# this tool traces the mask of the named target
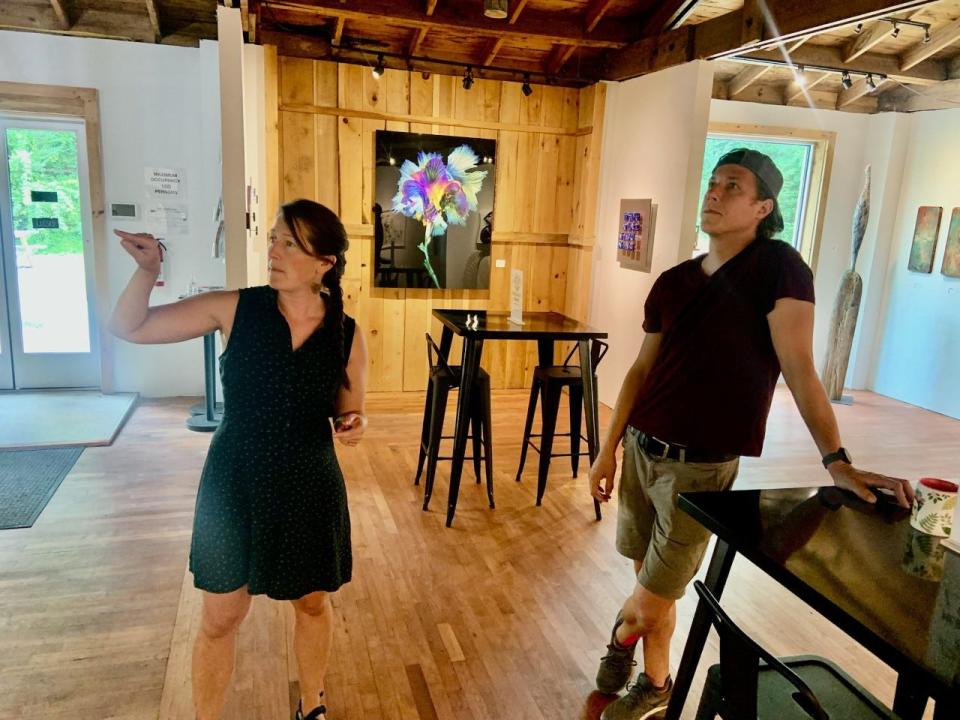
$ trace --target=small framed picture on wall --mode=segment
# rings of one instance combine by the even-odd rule
[[[621,199],[618,223],[617,248],[617,257],[621,267],[646,272],[651,271],[656,206],[652,203],[652,199]]]
[[[931,206],[919,206],[915,228],[908,264],[908,269],[917,272],[928,273],[932,272],[943,207]]]

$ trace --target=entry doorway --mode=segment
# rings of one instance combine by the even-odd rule
[[[0,116],[0,312],[0,389],[77,388],[100,387],[100,356],[94,297],[93,239],[84,120],[77,119],[49,119],[11,114]]]

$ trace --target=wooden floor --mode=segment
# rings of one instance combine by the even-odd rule
[[[573,481],[564,458],[555,460],[543,508],[535,508],[535,453],[521,484],[513,483],[526,400],[523,392],[495,392],[496,511],[487,510],[483,489],[465,481],[453,529],[442,527],[447,476],[441,475],[430,513],[420,512],[421,490],[412,486],[422,402],[418,394],[379,395],[370,399],[370,431],[360,448],[339,450],[348,485],[354,532],[354,581],[337,593],[335,643],[327,687],[331,719],[458,720],[596,718],[605,701],[590,691],[614,614],[633,583],[629,563],[614,551],[615,503],[609,504],[603,522],[595,523],[583,476]],[[191,399],[141,403],[113,447],[87,449],[32,529],[0,531],[0,719],[191,718],[188,659],[198,600],[185,570],[196,486],[209,436],[185,431],[183,421]],[[891,703],[895,675],[883,664],[744,561],[736,561],[724,600],[731,614],[777,654],[818,653],[835,659],[884,701]],[[871,394],[858,393],[853,407],[836,406],[845,442],[862,466],[908,477],[956,475],[959,422]],[[259,599],[241,632],[241,647],[226,717],[230,720],[285,720],[297,691],[289,650],[289,607]],[[788,394],[778,391],[769,426],[765,459],[744,461],[737,487],[823,484],[827,477]],[[680,603],[673,662],[676,668],[694,606],[692,589]],[[717,655],[711,643],[690,697],[698,698],[704,666]],[[692,700],[683,717],[693,717]]]

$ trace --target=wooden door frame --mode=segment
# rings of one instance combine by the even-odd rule
[[[90,88],[6,82],[0,82],[0,112],[25,113],[36,115],[80,118],[85,124],[85,129],[92,232],[95,287],[92,295],[99,339],[101,392],[108,393],[114,392],[112,337],[107,330],[108,313],[110,305],[107,254],[106,222],[101,143],[101,127],[98,90]]]

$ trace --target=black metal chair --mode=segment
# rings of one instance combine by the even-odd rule
[[[714,720],[718,715],[724,720],[754,720],[769,718],[779,720],[857,720],[881,718],[888,720],[897,720],[897,716],[835,664],[824,658],[815,656],[776,658],[742,631],[721,608],[717,600],[699,580],[693,586],[711,614],[711,621],[720,636],[720,663],[709,668],[696,720]]]
[[[537,505],[541,505],[546,486],[548,472],[551,457],[570,457],[573,477],[577,478],[580,455],[580,442],[587,439],[581,434],[581,421],[583,406],[583,386],[580,366],[569,364],[578,349],[576,344],[560,366],[537,366],[534,372],[516,481],[520,482],[529,446],[539,453]],[[568,388],[569,398],[570,432],[562,433],[555,432],[561,394],[564,387]],[[595,376],[597,367],[608,350],[608,343],[594,339],[591,344],[591,365]],[[554,437],[570,437],[570,453],[553,453]],[[541,433],[531,433],[538,397],[541,405]],[[534,444],[530,438],[540,438],[540,447]],[[599,520],[599,506],[596,513]]]
[[[414,484],[418,486],[425,462],[427,469],[424,496],[423,511],[427,510],[433,490],[437,464],[441,460],[451,460],[452,456],[439,456],[441,441],[452,439],[452,435],[442,434],[448,396],[451,390],[460,388],[462,375],[461,365],[449,365],[431,336],[427,332],[426,337],[429,373],[417,471]],[[472,394],[470,413],[471,431],[467,437],[472,440],[473,454],[464,458],[473,462],[478,485],[481,481],[481,460],[484,461],[489,505],[491,509],[495,508],[493,490],[490,379],[488,373],[480,368]]]

